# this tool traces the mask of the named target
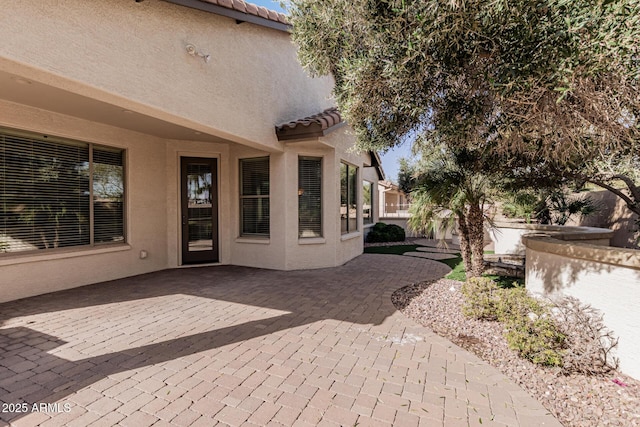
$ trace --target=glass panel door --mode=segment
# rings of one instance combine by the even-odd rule
[[[182,260],[184,264],[214,262],[218,261],[217,198],[217,159],[182,158],[181,166],[182,172]]]

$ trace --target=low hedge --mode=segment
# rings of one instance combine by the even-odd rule
[[[403,228],[397,225],[391,224],[387,224],[380,222],[375,224],[371,230],[367,235],[366,242],[369,243],[396,242],[404,241],[406,237],[405,232]]]

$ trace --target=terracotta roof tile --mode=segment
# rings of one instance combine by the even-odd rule
[[[342,118],[337,108],[333,107],[325,110],[321,113],[276,126],[276,133],[279,140],[306,139],[313,138],[325,135],[343,122]]]
[[[258,15],[266,19],[270,18],[269,17],[269,10],[266,8],[262,6],[258,6]]]
[[[243,1],[235,1],[237,2],[233,2],[233,9],[240,11],[240,12],[247,13],[247,4]]]
[[[200,1],[216,5],[251,15],[260,17],[271,21],[289,25],[285,14],[270,10],[264,7],[245,2],[244,0],[200,0]]]
[[[258,8],[256,5],[249,3],[245,3],[246,13],[250,14],[255,15],[257,16],[258,12]]]

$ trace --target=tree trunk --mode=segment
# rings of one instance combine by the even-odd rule
[[[477,203],[471,203],[468,210],[467,221],[467,227],[469,235],[469,243],[471,254],[471,269],[467,271],[467,277],[476,277],[481,276],[484,270],[484,261],[483,257],[484,251],[484,217],[481,206]]]
[[[460,242],[460,248],[461,254],[465,268],[465,270],[467,273],[471,271],[472,267],[472,255],[471,248],[469,242],[469,234],[466,217],[463,211],[461,211],[456,213],[458,225],[458,231]]]

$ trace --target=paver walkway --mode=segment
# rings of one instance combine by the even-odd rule
[[[476,426],[560,426],[539,403],[489,365],[396,312],[390,300],[392,292],[405,284],[441,277],[449,270],[444,264],[418,258],[365,254],[339,268],[286,272],[227,266],[182,269],[159,272],[0,305],[0,400],[3,404],[0,421],[18,426],[80,426],[95,425],[152,426],[273,425],[298,426]]]

